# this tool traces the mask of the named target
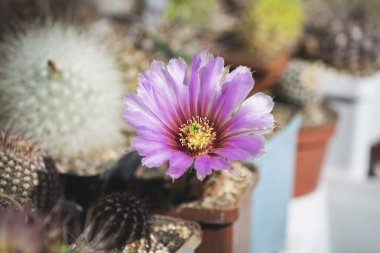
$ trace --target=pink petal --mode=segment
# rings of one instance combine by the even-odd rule
[[[213,122],[217,125],[223,125],[231,116],[233,112],[243,101],[247,96],[252,89],[254,85],[254,81],[251,73],[249,68],[240,66],[227,75],[226,79],[222,86],[221,94],[219,96],[215,101],[212,111]]]
[[[192,166],[193,162],[194,159],[191,157],[182,152],[175,152],[171,157],[169,161],[169,168],[166,172],[166,174],[170,176],[173,180],[178,178],[183,175],[184,172]]]
[[[185,84],[185,80],[187,69],[187,65],[185,61],[181,58],[179,59],[171,59],[168,64],[167,68],[169,73],[175,82],[176,83],[179,85],[181,84]]]
[[[147,154],[142,160],[142,164],[147,167],[150,168],[159,167],[170,159],[175,151],[174,150],[166,149],[156,149]]]
[[[203,180],[206,176],[211,174],[213,169],[216,170],[222,170],[231,168],[231,166],[224,158],[220,157],[213,157],[206,155],[205,156],[201,156],[196,158],[195,161],[194,166],[197,173],[197,176],[199,180]]]
[[[225,158],[230,161],[245,160],[256,157],[260,156],[264,152],[264,148],[265,140],[261,135],[251,135],[247,136],[238,136],[227,139],[222,145],[222,147],[215,150],[215,153]]]
[[[226,125],[224,128],[224,138],[231,136],[242,134],[246,135],[252,133],[264,133],[273,129],[274,125],[274,119],[271,113],[274,103],[271,97],[266,95],[262,93],[256,93],[256,94],[244,101],[240,109]]]
[[[200,72],[200,90],[199,99],[198,103],[200,104],[199,111],[200,116],[207,116],[212,105],[214,97],[219,93],[220,88],[220,82],[223,72],[224,65],[224,61],[222,57],[217,57],[211,59]]]
[[[132,149],[135,150],[142,156],[148,155],[151,152],[155,150],[160,150],[169,149],[173,148],[168,145],[167,144],[156,141],[148,140],[141,136],[137,136],[132,142]]]
[[[176,131],[172,131],[170,126],[164,123],[161,118],[150,110],[138,95],[134,94],[123,97],[123,101],[125,108],[125,112],[123,117],[126,121],[128,123],[132,126],[136,127],[141,126],[145,126],[147,125],[152,126],[172,134],[175,135],[177,134]]]
[[[150,109],[150,110],[161,117],[167,124],[173,128],[177,126],[186,119],[181,109],[181,105],[184,96],[185,96],[187,88],[183,83],[178,83],[173,79],[168,71],[165,67],[162,62],[153,61],[149,70],[139,75],[138,95]]]
[[[143,136],[144,140],[154,141],[165,144],[170,146],[177,147],[178,145],[176,138],[175,138],[171,135],[161,129],[157,128],[154,126],[139,126],[134,128],[138,136]]]
[[[205,66],[213,59],[213,56],[206,51],[204,51],[198,54],[197,54],[193,57],[192,62],[190,77],[189,86],[189,97],[190,109],[191,115],[196,116],[196,115],[201,116],[200,113],[201,107],[200,109],[201,103],[200,104],[201,98],[202,89],[201,85],[202,85],[200,77],[200,73]]]

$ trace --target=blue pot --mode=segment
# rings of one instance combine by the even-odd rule
[[[281,131],[268,141],[266,148],[266,153],[259,159],[252,161],[258,166],[259,174],[259,180],[252,198],[252,209],[253,211],[251,225],[251,243],[250,252],[255,253],[271,253],[276,252],[284,248],[286,241],[287,222],[288,212],[288,204],[293,194],[294,169],[296,160],[297,142],[298,133],[301,123],[301,116],[296,115]]]

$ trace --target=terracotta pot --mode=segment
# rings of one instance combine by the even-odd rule
[[[297,156],[295,176],[294,196],[297,197],[313,192],[317,187],[326,151],[327,146],[335,130],[336,123],[330,123],[320,127],[301,129],[298,136],[298,141]]]
[[[161,201],[157,204],[153,204],[151,213],[180,218],[200,223],[202,230],[202,243],[196,251],[198,253],[209,252],[228,253],[244,253],[249,252],[250,242],[250,234],[252,203],[252,195],[253,189],[257,182],[257,173],[253,166],[246,166],[240,165],[241,171],[246,176],[240,179],[228,172],[224,172],[225,178],[222,180],[229,180],[217,191],[212,191],[216,195],[211,195],[202,199],[198,199],[191,201],[187,201],[180,204],[174,204],[164,205],[165,200],[160,197]],[[140,194],[137,187],[132,187],[133,190],[143,198],[147,199],[147,194],[151,196],[161,190],[157,189],[151,188],[148,193]],[[153,184],[148,181],[141,183],[146,186],[152,187]],[[171,193],[166,192],[166,199],[170,198]],[[193,191],[192,187],[188,187],[188,191]],[[147,203],[152,203],[152,200]]]
[[[243,52],[229,52],[222,55],[225,59],[226,64],[230,64],[234,67],[241,65],[250,67],[253,72],[253,76],[255,80],[255,87],[251,94],[264,91],[271,90],[277,83],[284,69],[291,58],[289,54],[283,54],[275,57],[269,60],[264,62],[258,59],[253,55],[248,54]]]
[[[202,231],[202,243],[196,251],[198,253],[208,253],[212,252],[225,253],[242,253],[249,252],[250,244],[250,230],[252,206],[251,202],[252,196],[252,188],[249,189],[239,205],[227,211],[205,210],[194,208],[182,208],[182,207],[166,210],[161,210],[156,212],[170,216],[182,218],[188,220],[197,222],[201,225]]]

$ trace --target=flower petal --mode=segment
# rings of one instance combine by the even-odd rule
[[[180,84],[185,84],[185,81],[187,69],[187,65],[185,61],[181,58],[177,59],[171,59],[168,64],[167,69],[169,73],[175,82],[175,83]]]
[[[133,150],[135,150],[142,156],[148,155],[151,152],[155,150],[159,150],[170,149],[171,147],[166,144],[156,141],[148,140],[141,136],[138,136],[133,140],[131,145]]]
[[[246,100],[238,111],[227,124],[224,128],[223,134],[225,138],[231,136],[240,134],[259,133],[264,133],[268,131],[273,129],[274,125],[274,119],[272,114],[270,113],[273,109],[274,103],[271,97],[266,95],[262,93],[257,93]]]
[[[138,95],[150,109],[154,114],[159,116],[169,126],[173,129],[186,119],[182,112],[180,103],[182,103],[178,97],[179,94],[183,97],[186,92],[187,87],[181,83],[180,84],[176,83],[162,62],[157,61],[153,61],[149,70],[139,75],[138,91]]]
[[[220,157],[214,157],[206,155],[202,156],[198,156],[195,160],[194,166],[197,173],[197,176],[199,180],[203,180],[206,176],[206,175],[210,175],[212,172],[212,170],[222,170],[229,169],[232,167],[231,166],[224,158]]]
[[[230,161],[245,160],[259,156],[263,153],[264,149],[265,139],[260,135],[250,135],[248,136],[239,136],[230,138],[224,142],[223,146],[215,150],[215,153],[225,158]]]
[[[182,152],[175,152],[171,157],[169,161],[169,168],[166,172],[166,174],[170,176],[173,180],[178,178],[183,175],[184,172],[193,165],[194,158],[189,156]]]
[[[214,73],[217,72],[220,64],[220,59],[215,60],[212,54],[210,54],[207,50],[193,56],[192,62],[190,78],[189,85],[189,98],[191,113],[194,116],[202,116],[202,101],[203,93],[209,90],[208,86],[213,84],[208,83],[207,80],[213,82]],[[204,84],[208,87],[203,87]]]
[[[240,66],[227,75],[226,79],[222,85],[221,93],[215,101],[212,111],[211,117],[213,117],[213,122],[217,125],[223,125],[231,116],[233,112],[243,101],[247,96],[252,89],[254,85],[254,81],[251,73],[249,68]]]
[[[199,99],[198,103],[200,103],[199,110],[199,116],[203,117],[207,115],[212,106],[215,95],[219,92],[220,88],[220,82],[223,72],[224,65],[224,61],[222,57],[217,57],[211,59],[205,66],[200,73],[200,90]]]
[[[210,159],[208,159],[208,156],[199,156],[201,157],[197,157],[195,160],[194,166],[197,173],[197,177],[199,180],[203,180],[206,176],[206,175],[210,175],[212,173],[212,169],[210,163]]]
[[[124,97],[123,101],[125,108],[125,112],[123,116],[124,120],[129,124],[134,127],[145,126],[152,126],[162,130],[174,136],[176,136],[177,133],[171,129],[171,127],[164,123],[162,119],[159,118],[155,113],[151,111],[138,95],[134,94],[129,95]]]
[[[138,136],[143,136],[145,140],[154,141],[165,144],[169,146],[178,147],[178,143],[177,143],[175,138],[171,135],[161,129],[157,129],[156,127],[146,126],[139,126],[134,128]]]
[[[150,168],[158,167],[160,166],[169,160],[172,156],[175,151],[176,153],[176,151],[168,149],[156,149],[147,154],[142,160],[142,164],[147,167]]]

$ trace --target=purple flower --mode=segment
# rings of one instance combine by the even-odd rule
[[[124,98],[125,111],[124,119],[135,128],[137,135],[131,146],[143,157],[142,164],[147,167],[157,167],[168,161],[170,166],[166,173],[173,179],[177,179],[187,170],[193,166],[196,170],[198,179],[202,180],[214,170],[223,170],[232,168],[229,161],[245,160],[263,154],[264,140],[262,134],[273,128],[274,120],[271,111],[274,103],[270,97],[262,93],[258,93],[244,101],[255,84],[249,68],[240,66],[230,73],[224,67],[224,60],[220,57],[215,57],[207,52],[203,52],[193,57],[190,72],[182,59],[172,59],[167,66],[158,61],[153,61],[149,70],[139,75],[139,82],[136,94],[129,95]]]

